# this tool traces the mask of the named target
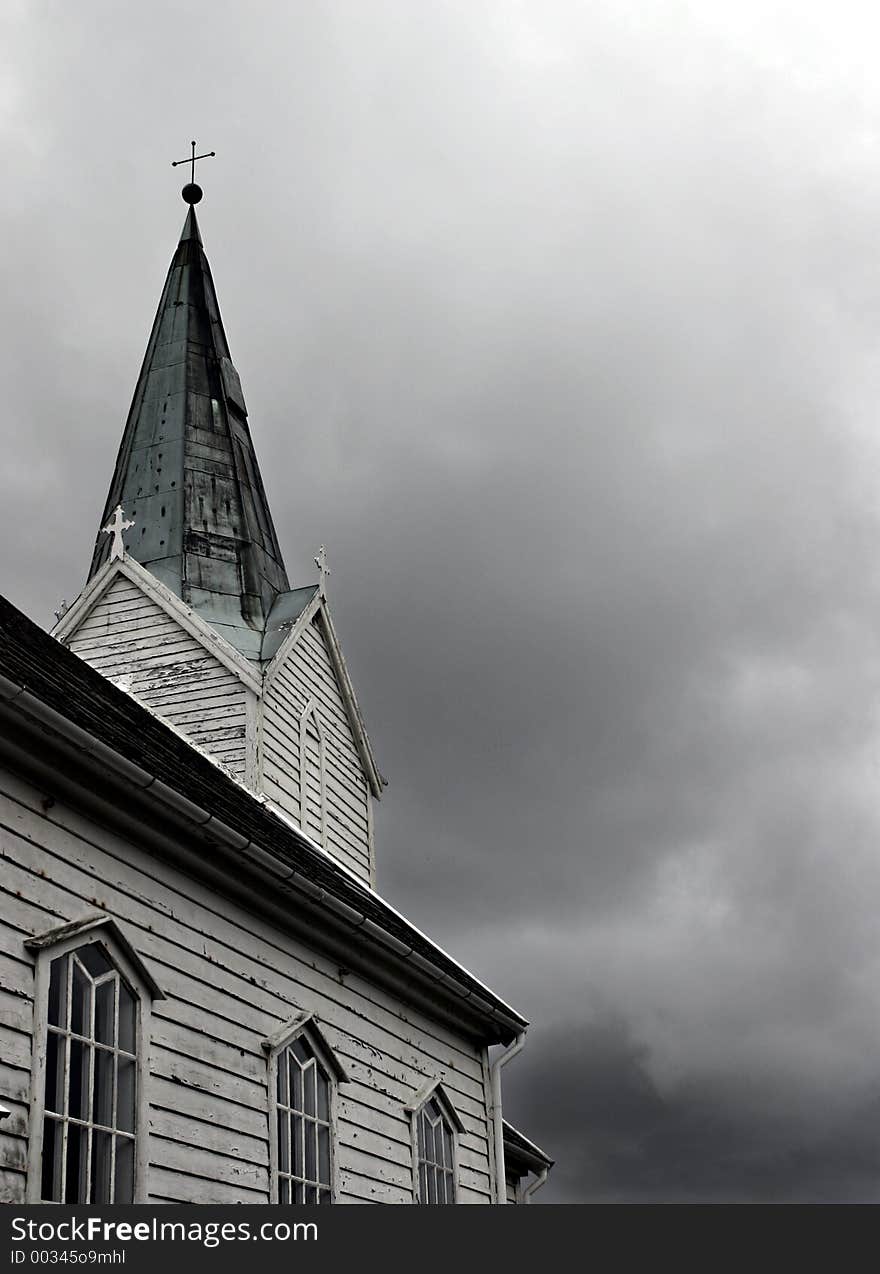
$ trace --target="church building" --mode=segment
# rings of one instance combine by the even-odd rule
[[[0,598],[0,1200],[12,1203],[526,1203],[550,1171],[551,1159],[502,1117],[502,1069],[523,1046],[527,1021],[384,900],[378,888],[372,812],[385,787],[329,609],[323,548],[312,580],[291,586],[252,443],[242,386],[228,346],[196,215],[201,190],[192,181],[183,191],[189,210],[164,286],[121,442],[84,589],[48,635]]]

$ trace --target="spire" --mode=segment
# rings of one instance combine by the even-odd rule
[[[100,527],[106,526],[119,504],[134,524],[125,537],[126,550],[245,655],[258,660],[266,619],[275,600],[289,586],[251,440],[240,379],[231,360],[208,262],[204,252],[193,200],[190,205],[159,304],[131,406]],[[89,574],[91,578],[109,558],[112,538],[99,532]]]

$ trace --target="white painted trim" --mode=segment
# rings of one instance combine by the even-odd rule
[[[457,1204],[460,1200],[459,1136],[466,1130],[440,1079],[435,1078],[422,1085],[411,1102],[405,1108],[410,1117],[410,1124],[412,1159],[412,1200],[414,1204],[421,1204],[418,1141],[418,1121],[423,1108],[428,1101],[435,1097],[449,1123],[453,1155],[453,1203]]]
[[[331,1203],[337,1204],[340,1193],[339,1165],[337,1152],[338,1134],[337,1089],[339,1084],[348,1081],[348,1076],[325,1037],[314,1014],[304,1010],[278,1031],[262,1042],[267,1055],[267,1115],[269,1146],[269,1196],[271,1204],[278,1204],[279,1181],[278,1176],[278,1142],[276,1108],[277,1102],[277,1060],[279,1055],[300,1036],[305,1036],[329,1078],[330,1172]]]
[[[411,1178],[412,1204],[420,1204],[419,1169],[420,1164],[418,1146],[418,1111],[409,1111],[409,1117],[411,1152]]]
[[[148,990],[151,999],[165,999],[164,993],[150,971],[115,920],[105,913],[95,913],[79,920],[58,926],[43,933],[24,940],[25,948],[36,953],[46,948],[60,949],[62,943],[69,938],[81,938],[85,941],[94,941],[100,934],[84,938],[95,930],[100,929],[109,934],[125,960],[135,971]]]
[[[261,788],[262,717],[260,696],[245,688],[245,759],[244,784],[251,792],[259,792]]]
[[[262,1048],[267,1054],[276,1053],[290,1044],[301,1035],[305,1033],[322,1063],[330,1072],[338,1082],[348,1082],[348,1076],[346,1071],[326,1037],[317,1017],[312,1011],[302,1010],[277,1031],[262,1041]]]
[[[81,624],[118,576],[123,576],[140,589],[148,599],[156,604],[186,632],[257,695],[262,693],[262,680],[258,668],[139,563],[127,555],[124,559],[107,563],[90,582],[52,630],[51,635],[67,644]]]
[[[264,670],[263,680],[264,692],[267,691],[285,663],[289,652],[294,647],[322,604],[321,592],[317,592],[301,613],[277,651]]]
[[[300,716],[299,727],[299,774],[301,830],[314,838],[315,829],[309,816],[307,739],[309,722],[313,721],[318,739],[318,757],[319,815],[320,824],[318,840],[324,849],[327,845],[326,740],[317,700],[313,695],[306,704]]]
[[[362,714],[359,707],[354,689],[341,648],[330,614],[326,599],[322,599],[320,610],[320,621],[324,627],[331,659],[334,665],[345,705],[351,722],[356,745],[358,749],[367,779],[376,799],[380,799],[383,788],[387,784],[378,770]]]
[[[357,750],[368,784],[375,797],[379,800],[385,782],[379,773],[353,687],[325,598],[319,590],[301,614],[265,670],[263,688],[265,694],[284,665],[289,654],[315,617],[319,618]]]
[[[252,790],[261,800],[265,799],[264,794],[265,740],[264,724],[265,684],[263,691],[256,699],[254,727],[255,761],[255,782]]]
[[[494,1125],[492,1115],[492,1083],[489,1045],[481,1049],[481,1067],[483,1078],[484,1107],[486,1118],[486,1135],[490,1173],[491,1202],[496,1203],[497,1182],[498,1178],[496,1163],[496,1143],[494,1133]]]
[[[445,1089],[443,1081],[439,1076],[427,1080],[416,1092],[404,1109],[411,1113],[417,1113],[432,1097],[436,1097],[456,1131],[465,1132],[465,1127]]]
[[[59,619],[50,631],[50,635],[63,642],[79,625],[82,619],[106,591],[117,575],[119,563],[108,561],[86,585],[79,595]]]
[[[137,1119],[133,1203],[148,1202],[149,1126],[149,1104],[148,1100],[150,1027],[152,988],[142,976],[143,966],[139,959],[132,960],[129,952],[134,950],[115,921],[108,917],[88,917],[82,924],[62,926],[58,940],[52,943],[48,934],[25,942],[35,953],[33,1024],[33,1057],[31,1069],[28,1162],[26,1197],[28,1203],[41,1204],[41,1166],[44,1116],[48,999],[51,961],[94,942],[104,945],[118,969],[135,993],[138,1003],[137,1026]]]
[[[369,783],[365,778],[364,783],[367,819],[370,884],[371,889],[375,891],[377,887],[377,880],[375,846],[373,795]]]
[[[514,1134],[525,1144],[527,1149],[533,1153],[534,1159],[550,1167],[554,1166],[554,1161],[534,1142],[527,1137],[517,1128],[504,1118],[503,1123],[504,1130]],[[522,1154],[522,1148],[518,1146],[514,1148],[519,1149]],[[530,1165],[529,1171],[533,1170]]]
[[[320,621],[361,762],[370,788],[375,798],[380,799],[385,782],[376,764],[369,738],[325,597],[318,591],[303,611],[261,676],[258,668],[137,561],[127,555],[124,559],[106,563],[87,585],[51,631],[51,635],[66,644],[118,575],[123,575],[244,683],[258,698],[263,696],[286,661],[287,656],[316,615],[320,615]]]

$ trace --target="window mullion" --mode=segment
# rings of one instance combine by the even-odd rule
[[[110,1158],[109,1199],[111,1203],[115,1202],[115,1166],[117,1141],[116,1132],[118,1120],[119,1028],[120,989],[119,972],[115,972],[114,982],[114,1012],[113,1035],[112,1075],[111,1120],[113,1132],[110,1139]]]
[[[415,1161],[414,1184],[417,1200],[424,1204],[440,1204],[455,1203],[456,1178],[455,1167],[454,1133],[446,1114],[438,1101],[429,1099],[414,1116],[413,1132]],[[436,1121],[431,1112],[437,1116]]]
[[[287,1188],[286,1193],[292,1198],[292,1180],[295,1173],[294,1159],[293,1132],[295,1126],[289,1105],[285,1111],[285,1122],[287,1142]],[[280,1178],[279,1180],[279,1200],[280,1198]],[[284,1059],[287,1066],[286,1053]]]
[[[86,1045],[87,1064],[84,1068],[87,1076],[87,1100],[85,1104],[87,1128],[85,1138],[85,1196],[82,1202],[89,1203],[91,1198],[91,1159],[92,1141],[94,1134],[94,1099],[95,1073],[97,1062],[95,1043],[95,1021],[97,997],[95,983],[89,974],[89,1012],[87,1026],[89,1041]]]
[[[142,1076],[142,1038],[137,1035],[133,1051],[125,1050],[126,1074],[120,1076],[122,1013],[133,1009],[142,1022],[142,992],[126,990],[126,1004],[122,1000],[122,974],[109,951],[85,945],[64,950],[53,959],[46,954],[49,966],[50,1002],[39,1025],[47,1056],[51,1043],[64,1050],[49,1073],[46,1062],[42,1100],[42,1127],[39,1134],[44,1157],[31,1151],[31,1169],[37,1180],[28,1187],[29,1198],[48,1201],[104,1204],[130,1200],[136,1166],[136,1148],[143,1131],[139,1119],[139,1095]],[[64,1003],[52,1008],[52,987],[64,997]],[[120,1120],[127,1125],[132,1118],[130,1130],[119,1132]],[[106,970],[94,977],[90,971],[92,965]],[[73,1018],[77,1014],[78,1030],[73,1032]],[[98,1025],[101,1029],[102,1043],[97,1041]],[[77,1083],[76,1102],[73,1093],[74,1077]],[[106,1003],[108,993],[113,995],[112,1005]],[[121,1079],[127,1079],[124,1094]],[[117,1174],[121,1192],[117,1195]],[[73,1056],[73,1043],[79,1052]]]
[[[64,1202],[66,1194],[69,1103],[70,1067],[72,1015],[73,960],[70,954],[65,957],[66,965],[66,1002],[64,1020],[64,1061],[61,1112],[60,1178],[59,1201]]]
[[[303,1183],[303,1198],[305,1198],[304,1184],[306,1179],[306,1164],[305,1147],[306,1121],[304,1110],[300,1115],[298,1122],[299,1127],[298,1129],[301,1149],[300,1170],[300,1176]],[[304,1095],[304,1086],[305,1082],[303,1074],[302,1082],[303,1096],[303,1108],[305,1104]]]
[[[269,1110],[278,1130],[279,1144],[275,1171],[278,1201],[299,1204],[312,1202],[312,1192],[330,1192],[332,1188],[332,1132],[330,1120],[318,1113],[332,1102],[330,1079],[319,1062],[317,1052],[307,1033],[292,1037],[273,1054],[279,1075],[283,1066],[288,1075],[287,1100],[282,1100],[277,1091],[277,1084],[269,1086],[273,1101]],[[322,1139],[326,1134],[327,1142],[324,1152],[327,1162],[325,1174],[322,1165]],[[287,1164],[283,1166],[282,1146],[285,1134],[287,1138]]]

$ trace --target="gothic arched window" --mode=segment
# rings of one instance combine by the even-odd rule
[[[457,1135],[463,1131],[461,1120],[438,1081],[433,1081],[419,1093],[414,1103],[409,1108],[412,1119],[415,1203],[423,1204],[452,1204],[457,1202]]]
[[[303,711],[300,721],[300,783],[301,825],[304,831],[322,844],[326,844],[326,749],[324,733],[316,702],[312,698]]]
[[[312,1016],[305,1014],[263,1045],[269,1054],[269,1093],[271,1198],[273,1202],[284,1204],[328,1204],[333,1203],[335,1103],[335,1085],[347,1078]]]
[[[132,1203],[145,1194],[143,1088],[148,1034],[145,1029],[151,999],[162,995],[141,962],[109,917],[98,917],[28,941],[26,945],[37,952],[35,1012],[35,1064],[28,1193],[30,1200],[79,1204]]]

